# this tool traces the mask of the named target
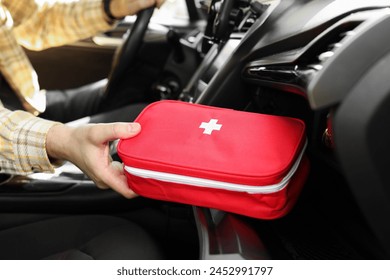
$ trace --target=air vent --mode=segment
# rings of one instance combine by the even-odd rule
[[[246,81],[250,83],[254,83],[259,85],[283,90],[284,91],[307,96],[308,85],[318,74],[323,68],[326,62],[336,54],[338,50],[344,45],[346,41],[357,34],[357,27],[368,19],[376,15],[374,10],[373,12],[368,11],[351,15],[344,19],[339,21],[316,36],[310,43],[303,47],[272,55],[250,63],[246,67],[243,72],[243,76]],[[319,30],[311,30],[312,34]]]
[[[299,65],[307,65],[308,68],[311,68],[316,70],[320,70],[325,62],[334,55],[337,50],[342,46],[346,39],[350,37],[356,35],[354,30],[362,21],[356,21],[352,22],[347,22],[328,32],[322,37],[316,41],[313,45],[309,47],[307,52],[300,58]]]

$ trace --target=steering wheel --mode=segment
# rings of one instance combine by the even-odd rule
[[[116,86],[119,80],[127,68],[134,63],[137,54],[142,44],[144,36],[146,32],[149,23],[154,11],[154,7],[151,7],[141,11],[137,15],[136,20],[132,27],[128,29],[124,36],[124,41],[122,45],[118,48],[114,56],[111,72],[109,75],[108,80],[107,86],[105,92],[106,98],[108,95],[110,100],[115,99]]]
[[[208,21],[205,29],[203,42],[202,43],[202,52],[207,53],[211,46],[215,43],[225,42],[228,38],[233,28],[232,22],[230,16],[232,10],[235,4],[235,0],[212,0],[211,4],[210,4]]]

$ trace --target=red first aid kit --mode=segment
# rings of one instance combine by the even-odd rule
[[[306,141],[304,123],[300,120],[291,118],[251,113],[175,101],[160,101],[147,106],[136,120],[142,127],[141,133],[132,138],[118,141],[118,153],[124,163],[128,184],[137,194],[150,198],[212,208],[263,219],[273,219],[286,215],[296,201],[307,177],[309,164],[304,152]]]

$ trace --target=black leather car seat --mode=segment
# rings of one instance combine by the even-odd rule
[[[105,260],[118,259],[123,259],[127,260],[136,259],[162,259],[163,255],[158,245],[152,237],[142,228],[136,224],[124,219],[110,216],[98,215],[86,215],[82,216],[71,216],[47,218],[43,220],[35,221],[0,230],[0,259],[14,260],[19,259],[29,260],[36,259],[101,259]]]

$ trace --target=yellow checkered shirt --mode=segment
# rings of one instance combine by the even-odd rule
[[[45,94],[40,90],[37,76],[21,46],[33,50],[41,50],[50,47],[57,46],[91,36],[97,33],[108,29],[111,27],[105,19],[103,8],[102,0],[10,0],[0,0],[0,71],[23,103],[24,107],[31,112],[42,112],[45,108]]]
[[[34,50],[40,50],[50,47],[62,45],[70,42],[89,37],[99,32],[107,30],[112,27],[105,19],[101,0],[77,0],[73,1],[53,0],[0,0],[0,71],[18,96],[31,111],[42,109],[40,103],[44,97],[40,92],[37,76],[21,46]],[[4,108],[0,101],[0,173],[25,174],[35,171],[53,171],[53,167],[48,158],[45,148],[45,141],[47,132],[55,123],[38,118],[29,113],[21,111],[12,112]]]

